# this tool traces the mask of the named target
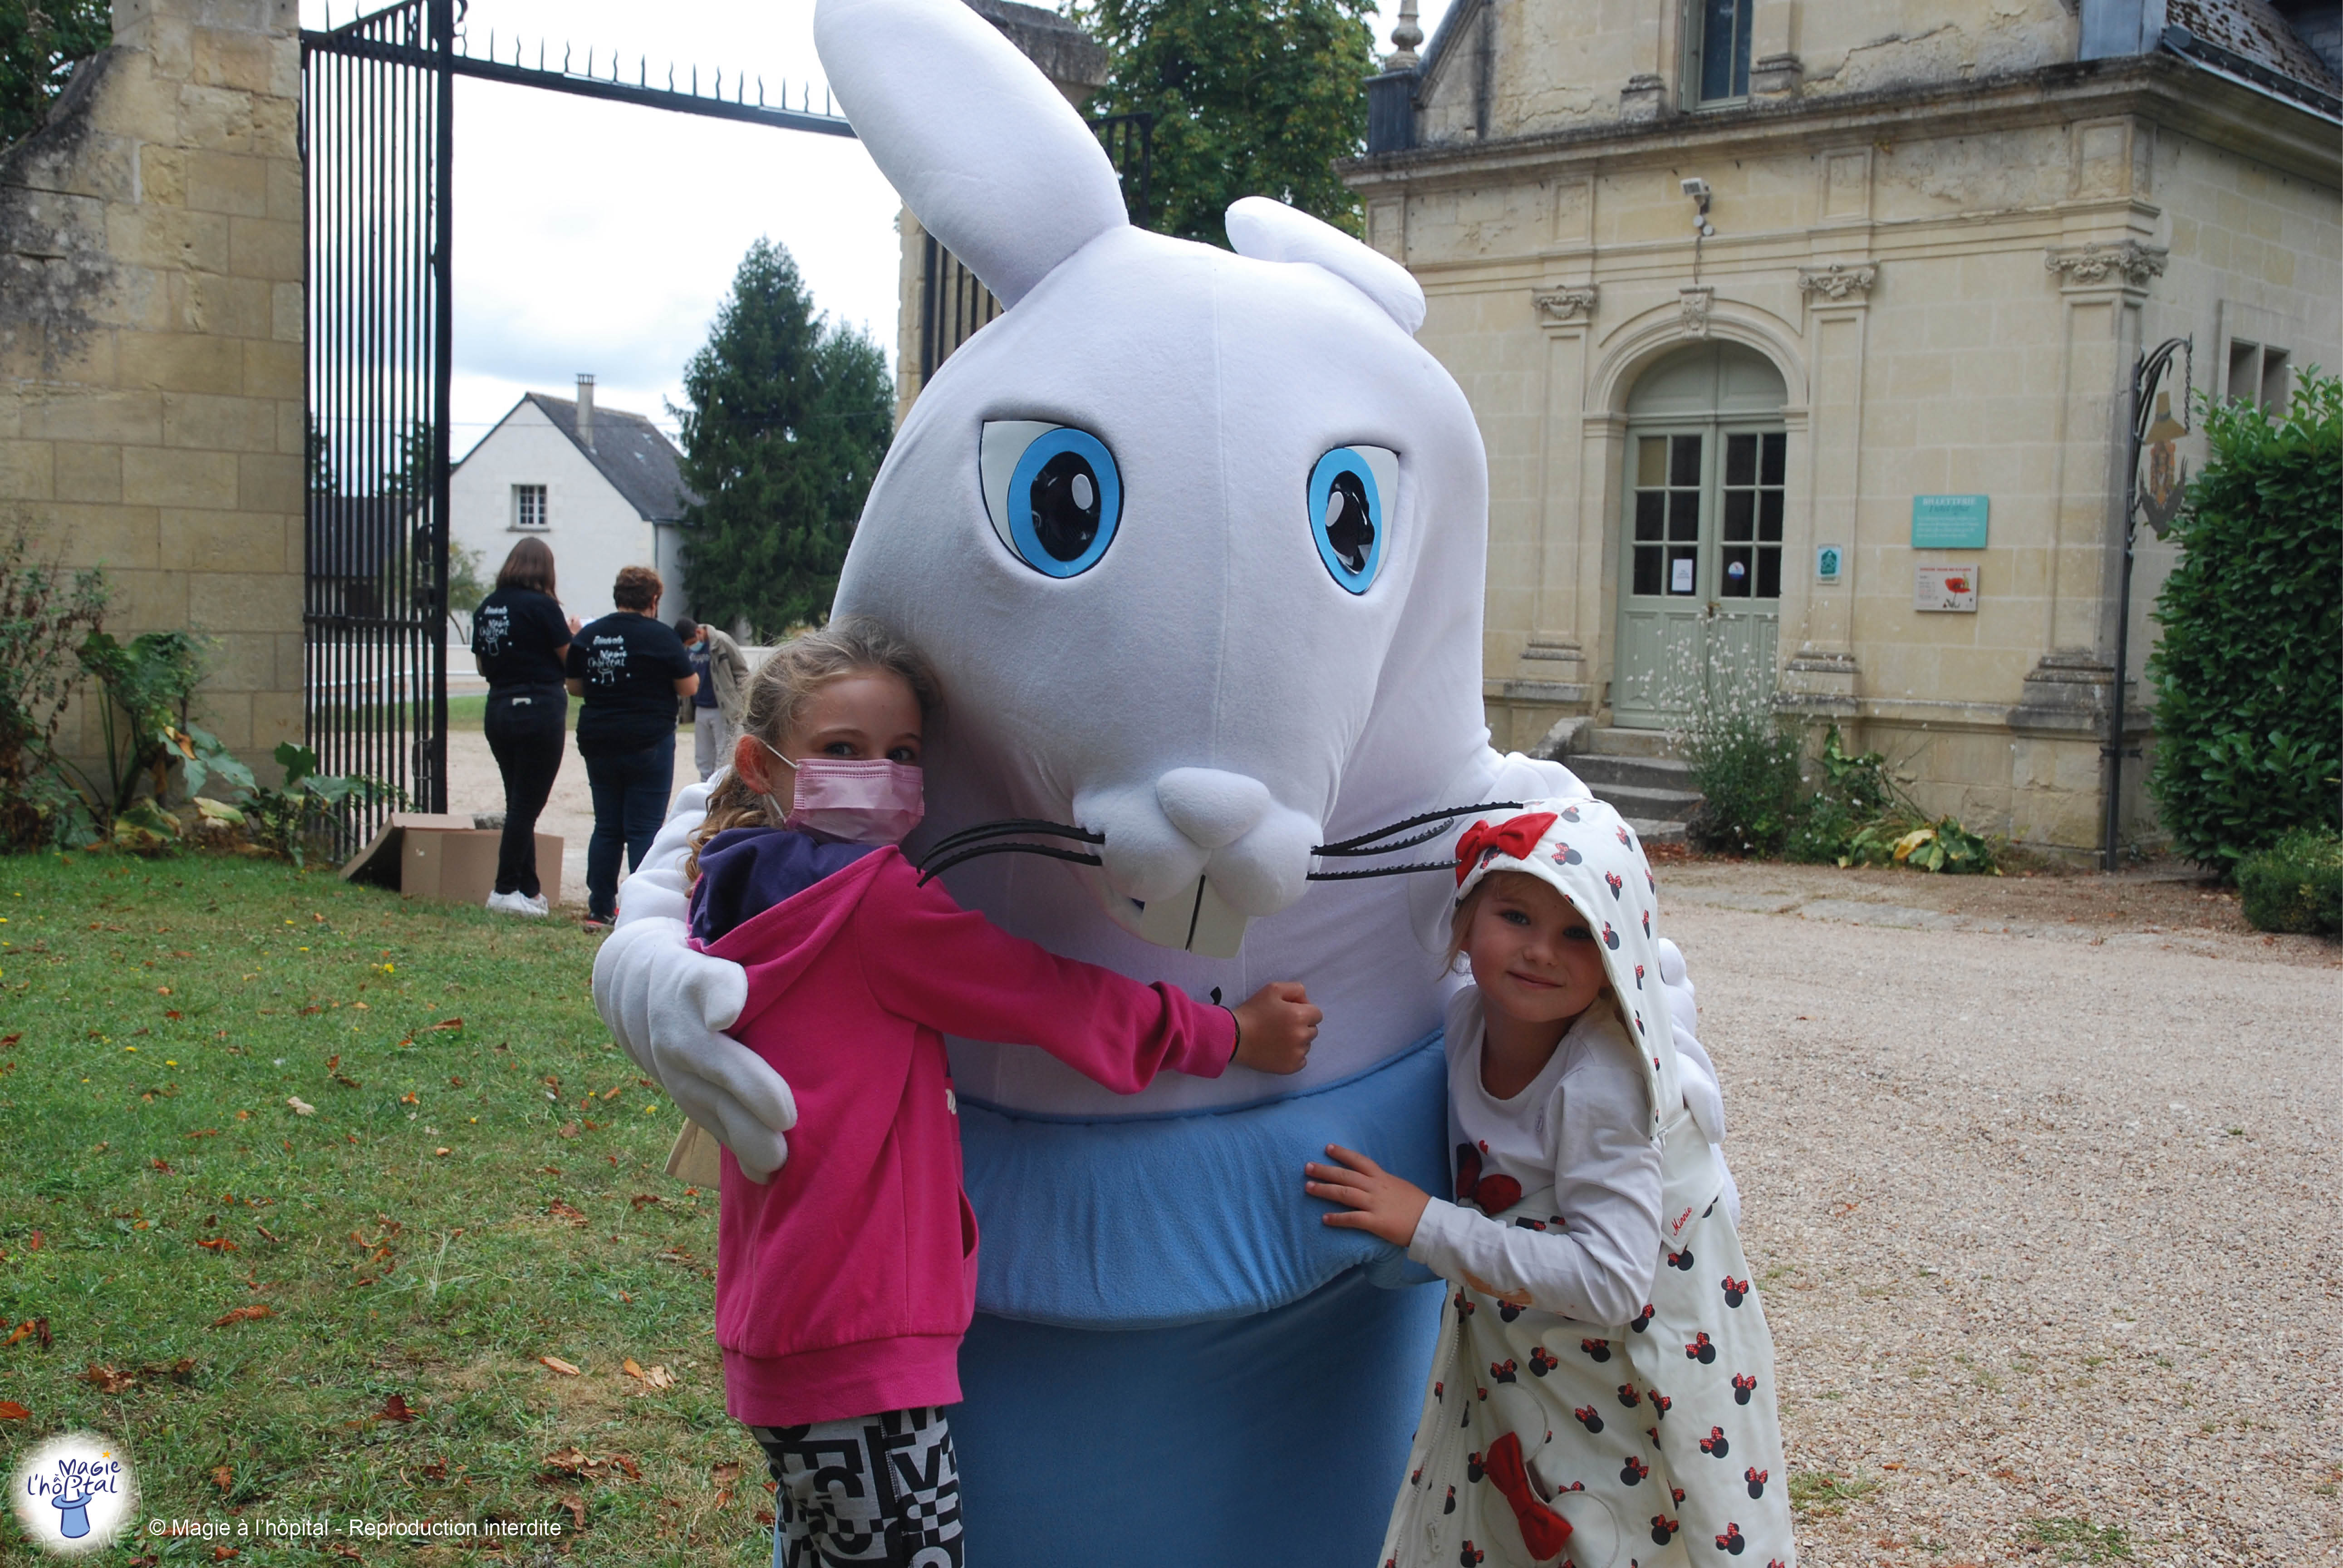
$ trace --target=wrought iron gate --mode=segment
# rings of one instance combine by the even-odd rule
[[[451,73],[456,0],[407,0],[339,28],[302,34],[302,145],[307,186],[308,483],[304,625],[306,735],[325,772],[368,775],[397,786],[423,810],[447,808],[447,684],[444,605],[447,564],[452,111]]]

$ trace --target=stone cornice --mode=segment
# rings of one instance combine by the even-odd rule
[[[1877,277],[1878,266],[1869,263],[1848,265],[1835,263],[1824,267],[1803,267],[1799,269],[1798,286],[1802,294],[1815,297],[1818,303],[1865,303]]]
[[[1570,286],[1538,291],[1533,295],[1533,305],[1548,324],[1583,323],[1591,319],[1596,307],[1599,290],[1597,285],[1590,284],[1583,286]]]
[[[2044,254],[2046,272],[2062,275],[2062,282],[2073,286],[2099,286],[2113,282],[2140,289],[2165,271],[2169,251],[2127,240],[2050,248]]]
[[[1432,146],[1339,163],[1338,173],[1357,191],[1488,183],[1493,175],[1535,178],[1566,164],[1610,168],[1670,165],[1682,156],[1719,153],[1744,157],[1808,146],[1870,142],[1886,134],[1900,141],[2071,123],[2074,119],[2136,116],[2330,186],[2343,185],[2343,156],[2327,121],[2164,55],[2049,65],[1979,81],[1839,95],[1803,94],[1720,112],[1670,115],[1646,121],[1611,121],[1523,136]]]

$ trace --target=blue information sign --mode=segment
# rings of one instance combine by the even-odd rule
[[[1919,495],[1913,498],[1911,544],[1915,549],[1979,549],[1986,548],[1990,498],[1985,495]]]

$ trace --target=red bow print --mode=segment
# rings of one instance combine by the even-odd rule
[[[1456,876],[1460,886],[1473,869],[1499,852],[1524,861],[1529,858],[1545,831],[1558,819],[1554,812],[1523,814],[1498,825],[1478,820],[1464,830],[1458,842]]]

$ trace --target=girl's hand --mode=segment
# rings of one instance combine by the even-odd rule
[[[1305,1193],[1344,1206],[1343,1210],[1322,1215],[1322,1222],[1330,1226],[1363,1230],[1399,1247],[1409,1246],[1429,1200],[1428,1194],[1412,1183],[1383,1170],[1374,1161],[1361,1153],[1330,1143],[1325,1153],[1340,1166],[1305,1163]]]
[[[1298,983],[1273,981],[1232,1010],[1240,1035],[1233,1063],[1270,1073],[1292,1074],[1303,1068],[1323,1016],[1322,1010],[1308,1001],[1305,988]]]

